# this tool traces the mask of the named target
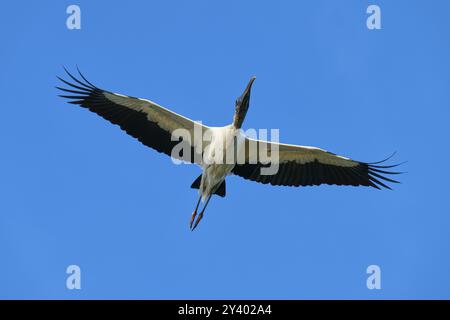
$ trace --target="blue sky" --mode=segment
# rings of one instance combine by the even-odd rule
[[[341,299],[450,298],[450,234],[449,179],[450,55],[448,1],[313,1],[158,1],[133,1],[123,5],[104,1],[52,1],[3,3],[1,13],[0,88],[2,95],[0,182],[0,298],[148,298],[155,299],[238,298],[290,299],[309,298]],[[407,172],[393,191],[346,187],[273,188],[230,176],[227,181],[227,198],[214,198],[196,232],[189,232],[188,222],[198,194],[188,187],[201,171],[195,166],[174,166],[168,157],[150,150],[104,120],[57,97],[55,75],[63,75],[62,64],[74,70],[78,64],[90,81],[105,89],[150,99],[209,126],[230,124],[236,99],[251,76],[257,75],[245,128],[279,128],[282,142],[317,146],[362,161],[378,161],[397,150],[393,162],[410,161],[401,168]],[[66,7],[78,3],[82,13],[82,30],[66,29]],[[81,266],[81,290],[66,290],[66,267],[72,264]],[[382,30],[367,30],[367,5],[379,4],[382,14]],[[367,266],[380,265],[382,290],[367,290]]]

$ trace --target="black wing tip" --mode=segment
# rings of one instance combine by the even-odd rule
[[[65,72],[74,82],[70,82],[58,76],[55,77],[69,88],[61,86],[55,86],[55,88],[62,91],[66,93],[71,93],[76,95],[71,96],[67,95],[58,95],[61,97],[71,99],[75,99],[86,98],[95,91],[100,89],[87,80],[85,76],[81,72],[77,65],[76,68],[81,78],[81,80],[76,77],[63,65],[62,67]]]
[[[390,156],[383,160],[375,162],[369,163],[363,163],[364,166],[366,166],[367,170],[368,179],[370,183],[370,186],[380,189],[384,188],[389,190],[393,190],[393,188],[389,186],[385,183],[379,180],[382,180],[391,183],[401,184],[401,182],[387,177],[387,176],[392,175],[397,175],[407,173],[403,172],[384,170],[385,169],[390,169],[395,168],[408,162],[406,161],[391,165],[380,165],[390,160],[393,156],[397,154],[396,150]]]
[[[79,68],[77,64],[76,67],[78,73],[84,81],[88,84],[94,89],[99,89],[89,81],[86,78],[82,73]]]
[[[397,151],[394,151],[392,154],[383,160],[375,162],[369,163],[366,164],[370,165],[374,165],[378,164],[383,163],[389,160],[397,154]]]

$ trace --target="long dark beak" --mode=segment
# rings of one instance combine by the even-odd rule
[[[250,80],[245,90],[243,95],[249,95],[250,93],[250,91],[254,81],[255,81],[256,77],[257,76],[253,76]]]
[[[234,118],[233,123],[236,128],[241,128],[243,122],[249,107],[251,89],[254,81],[255,81],[256,77],[254,75],[250,80],[246,88],[243,93],[236,101],[236,109]]]

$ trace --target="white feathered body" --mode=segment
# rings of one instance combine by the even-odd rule
[[[202,196],[203,201],[219,187],[226,177],[232,171],[235,166],[237,157],[244,151],[244,144],[245,137],[239,128],[237,129],[232,125],[221,127],[210,127],[210,133],[211,142],[205,150],[205,152],[202,165],[203,173],[199,191]]]

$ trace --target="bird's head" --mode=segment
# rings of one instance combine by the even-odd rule
[[[240,129],[242,125],[249,107],[250,97],[251,88],[253,83],[256,78],[254,75],[250,80],[246,88],[241,96],[236,100],[235,108],[235,113],[233,121],[233,124],[235,128]]]

